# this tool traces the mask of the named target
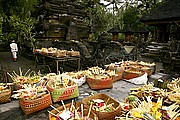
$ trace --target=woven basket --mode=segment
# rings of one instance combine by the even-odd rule
[[[4,103],[12,101],[11,100],[11,96],[12,90],[11,92],[11,87],[9,86],[7,91],[0,93],[0,103]]]
[[[80,56],[80,52],[78,51],[69,51],[66,53],[70,56]]]
[[[72,53],[71,51],[71,56],[80,56],[80,52],[78,51],[73,51]]]
[[[115,82],[119,80],[122,80],[122,75],[124,74],[121,73],[119,73],[114,76],[112,76],[113,83],[114,82]]]
[[[154,73],[156,72],[156,65],[149,66],[147,65],[142,65],[145,67],[151,67],[149,68],[153,71],[151,72]]]
[[[100,79],[95,79],[87,77],[87,79],[86,80],[91,89],[101,89],[112,88],[113,86],[113,82],[112,78],[99,80]]]
[[[66,87],[67,88],[54,89],[51,87],[51,83],[52,85],[53,83],[54,82],[51,81],[47,82],[47,89],[50,91],[52,99],[54,103],[57,102],[62,101],[60,100],[65,100],[73,98],[80,96],[79,95],[78,85],[75,83],[74,85]]]
[[[145,72],[141,70],[141,73],[135,73],[128,71],[130,70],[125,70],[124,73],[123,78],[127,80],[138,77],[142,76]]]
[[[90,114],[89,118],[90,118],[94,120],[98,120],[98,118],[97,117],[95,113],[91,111]],[[74,104],[75,108],[79,108],[78,111],[80,112],[81,111],[80,107],[81,109],[81,105],[82,103],[81,102],[77,102]],[[84,116],[87,116],[88,114],[89,109],[85,108],[84,104],[83,106],[84,110],[83,112]],[[59,111],[63,111],[65,109],[63,108],[65,107],[61,106],[57,108]],[[65,105],[67,109],[71,107],[71,103],[67,104],[65,104]],[[59,113],[55,110],[50,111],[56,115]],[[50,119],[54,116],[49,113],[49,120],[52,120]],[[96,116],[96,119],[93,118],[95,118]]]
[[[66,57],[67,56],[66,52],[67,54],[67,50],[57,50],[53,55],[53,56],[58,57]]]
[[[153,70],[149,67],[142,67],[141,69],[149,75],[147,76],[151,76],[153,72]]]
[[[93,99],[103,99],[104,101],[108,101],[109,105],[110,103],[114,103],[115,110],[114,110],[110,112],[101,112],[92,110],[97,116],[99,120],[115,120],[116,115],[117,116],[120,116],[122,108],[121,110],[121,108],[120,103],[115,100],[107,95],[102,93],[98,93],[100,94],[96,94],[92,96],[87,97],[82,99],[82,103],[88,108],[91,106],[87,105],[89,104],[87,103]]]
[[[48,94],[44,95],[41,97],[33,100],[29,100],[19,99],[19,105],[24,113],[27,115],[31,114],[44,109],[50,106],[51,104],[52,106],[52,102],[50,93],[48,91]]]

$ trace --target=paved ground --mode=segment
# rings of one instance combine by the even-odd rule
[[[12,99],[12,101],[8,103],[2,104],[0,104],[0,120],[12,120],[10,119],[19,120],[48,120],[48,114],[47,110],[51,110],[51,108],[48,108],[44,110],[38,112],[27,116],[21,111],[21,107],[20,109],[19,106],[18,100],[16,100]],[[92,93],[104,93],[110,96],[119,101],[124,101],[124,98],[128,95],[130,88],[135,87],[137,87],[137,85],[129,83],[125,81],[121,80],[122,81],[118,81],[113,84],[113,88],[111,89],[98,90],[96,91],[91,90],[87,84],[85,84],[80,87],[79,88],[79,97],[74,100],[79,101],[83,100],[81,99]],[[30,60],[25,58],[21,56],[18,57],[18,61],[16,62],[14,62],[12,61],[10,52],[0,52],[0,57],[3,57],[4,61],[4,64],[8,71],[8,72],[12,72],[14,69],[17,73],[19,68],[20,67],[25,71],[29,69],[37,71],[42,69],[42,67],[40,67],[36,68],[33,60]],[[164,76],[164,74],[161,74],[157,73],[151,77],[150,80],[152,80],[158,77],[159,76]],[[162,68],[161,64],[160,63],[156,63],[157,65],[157,71]],[[56,107],[60,105],[61,105],[61,103],[57,103],[53,105]],[[148,59],[143,59],[146,61],[152,62],[152,60]],[[70,100],[66,100],[68,101],[63,101],[66,103],[70,102]]]

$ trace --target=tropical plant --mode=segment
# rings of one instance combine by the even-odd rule
[[[16,1],[12,0],[1,0],[0,2],[1,6],[0,9],[1,15],[3,19],[2,21],[3,23],[3,28],[5,28],[5,31],[2,31],[3,38],[9,39],[7,41],[11,40],[12,39],[17,39],[18,42],[20,46],[22,42],[27,40],[31,41],[32,46],[33,46],[33,42],[35,41],[34,37],[34,33],[32,31],[34,28],[35,19],[31,17],[30,13],[35,10],[34,7],[40,0],[20,0]]]
[[[30,18],[30,12],[25,16],[27,17],[21,18],[17,17],[19,16],[14,15],[10,16],[9,22],[10,24],[13,28],[13,33],[14,31],[17,35],[19,43],[21,43],[27,40],[28,41],[30,41],[33,48],[34,48],[33,42],[35,42],[34,35],[35,37],[35,33],[32,32],[33,28],[34,30],[35,18],[34,20],[31,16]]]

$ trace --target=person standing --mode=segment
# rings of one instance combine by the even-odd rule
[[[18,47],[16,43],[15,44],[15,40],[14,39],[10,45],[11,53],[12,53],[13,61],[17,61],[17,57]]]

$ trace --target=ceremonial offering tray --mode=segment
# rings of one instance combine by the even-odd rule
[[[23,84],[35,84],[39,82],[40,82],[41,78],[42,77],[35,72],[36,71],[31,71],[30,69],[28,70],[24,73],[23,72],[20,67],[19,70],[19,74],[18,74],[14,71],[11,73],[13,74],[7,73],[11,78],[12,79],[14,84],[15,84],[15,89],[17,90],[21,89]]]
[[[44,109],[50,106],[51,104],[52,106],[52,102],[50,93],[49,93],[47,94],[46,94],[39,98],[37,98],[33,100],[31,100],[19,99],[19,104],[23,112],[27,115],[31,114]]]
[[[59,80],[51,80],[47,82],[47,88],[50,92],[52,97],[53,102],[59,102],[61,100],[65,100],[77,97],[79,96],[79,93],[78,86],[74,81],[64,78],[61,77]]]
[[[137,69],[139,70],[130,68],[125,70],[124,69],[124,73],[123,78],[127,80],[130,79],[142,76],[145,72],[139,69]]]
[[[112,78],[105,78],[99,79],[87,77],[87,79],[86,80],[91,89],[101,89],[112,88],[113,86],[113,82]]]
[[[100,89],[111,88],[113,87],[113,83],[112,76],[103,69],[97,66],[95,67],[89,68],[86,72],[85,70],[86,75],[85,73],[86,77],[86,80],[91,89]]]
[[[27,115],[31,114],[38,111],[42,110],[50,106],[51,104],[52,106],[52,102],[50,93],[48,92],[46,87],[44,86],[38,86],[34,84],[35,85],[27,84],[29,85],[25,84],[24,84],[20,90],[14,91],[14,93],[17,93],[12,95],[13,98],[19,99],[19,105],[24,113]]]
[[[47,112],[49,112],[49,120],[62,120],[66,119],[71,120],[98,120],[98,118],[95,113],[92,112],[91,109],[89,109],[85,108],[83,104],[80,102],[71,102],[73,103],[69,103],[64,105],[64,102],[62,106],[56,108],[52,106],[51,107],[55,109],[52,110]]]
[[[62,73],[62,76],[66,77],[75,82],[75,84],[76,82],[78,86],[79,86],[83,85],[86,81],[86,77],[83,72],[84,71],[79,71],[77,72],[70,72]]]
[[[118,117],[121,113],[121,108],[120,103],[107,95],[102,93],[98,93],[100,94],[95,94],[91,96],[84,98],[83,97],[82,103],[88,108],[92,107],[92,111],[97,115],[99,120],[114,120],[117,115]]]
[[[11,95],[12,91],[11,93],[11,87],[3,83],[1,84],[0,82],[0,103],[4,103],[12,101],[11,100]]]

